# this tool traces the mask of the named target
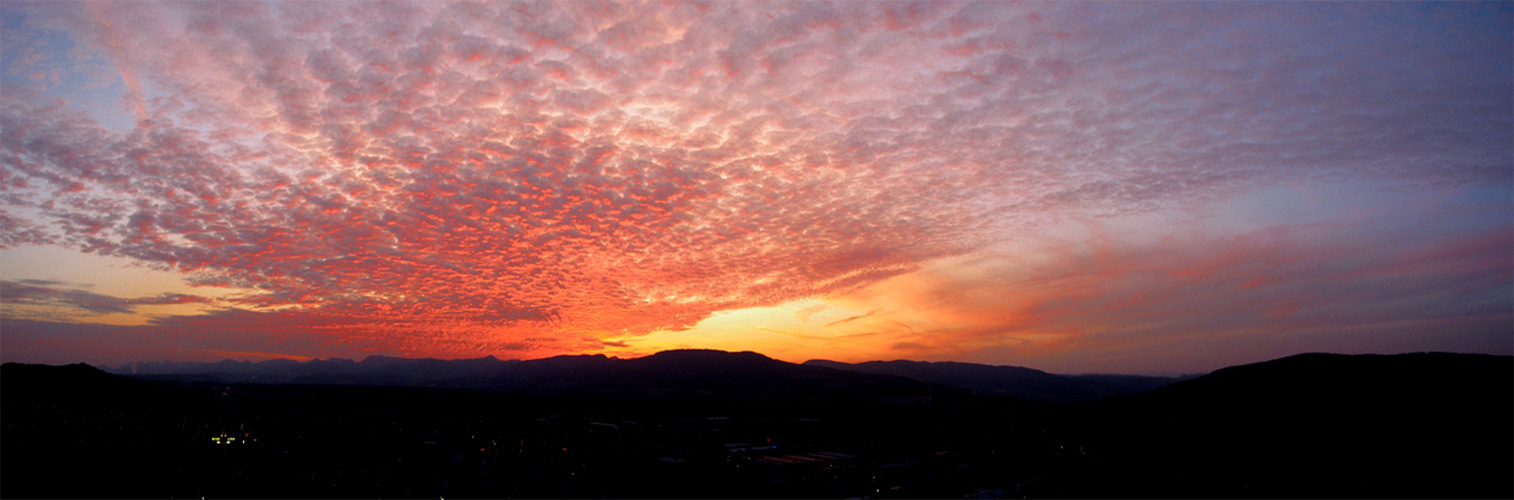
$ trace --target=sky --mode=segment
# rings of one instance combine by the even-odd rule
[[[136,361],[396,356],[527,359],[574,353],[634,357],[674,348],[753,350],[785,361],[914,359],[1024,366],[1060,373],[1194,373],[1306,352],[1385,353],[1432,351],[1514,354],[1514,8],[1509,2],[499,2],[6,1],[0,7],[0,358],[7,362],[119,364]]]

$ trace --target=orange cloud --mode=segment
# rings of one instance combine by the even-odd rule
[[[0,106],[0,248],[53,246],[155,266],[199,285],[256,291],[216,301],[217,315],[155,318],[147,328],[239,329],[230,318],[257,318],[280,326],[266,341],[309,335],[308,351],[197,342],[226,352],[330,352],[347,346],[439,357],[574,352],[692,343],[696,330],[780,349],[802,339],[851,355],[988,356],[1027,351],[1050,360],[1072,350],[1140,343],[1110,331],[1240,331],[1255,317],[1316,322],[1321,292],[1297,287],[1309,271],[1338,276],[1450,276],[1490,269],[1496,243],[1454,254],[1403,255],[1394,267],[1352,265],[1353,245],[1297,245],[1287,233],[1250,232],[1237,244],[1218,236],[1151,247],[1125,228],[1057,248],[1033,247],[1065,220],[1167,215],[1289,181],[1388,180],[1406,189],[1509,185],[1509,79],[1505,31],[1481,19],[1507,19],[1502,4],[1456,6],[1457,31],[1389,20],[1422,18],[1413,6],[1316,6],[1332,15],[1281,6],[1231,6],[956,3],[491,4],[423,2],[284,4],[279,3],[3,3],[6,48],[28,56],[6,64]],[[73,79],[55,88],[10,83],[88,57],[111,63],[138,118],[129,128],[103,124],[104,106],[59,97],[112,86]],[[30,296],[74,311],[140,314],[136,308],[194,300],[185,297]],[[1002,268],[1005,263],[941,264],[1021,244],[1042,269]],[[74,49],[43,51],[40,39],[66,40]],[[738,316],[764,331],[726,325]],[[1353,30],[1320,19],[1348,19]]]

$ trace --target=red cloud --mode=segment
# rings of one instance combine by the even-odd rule
[[[647,5],[412,3],[257,4],[197,2],[13,8],[108,54],[129,81],[139,118],[129,131],[110,130],[73,105],[9,86],[0,102],[3,245],[57,244],[193,273],[198,281],[261,289],[244,304],[310,319],[312,330],[341,329],[408,352],[519,345],[527,338],[562,338],[566,350],[595,337],[686,327],[716,311],[847,291],[916,269],[925,260],[968,252],[1045,225],[1063,214],[1130,214],[1169,209],[1283,179],[1392,178],[1415,185],[1508,182],[1508,72],[1463,72],[1462,56],[1507,62],[1507,44],[1435,45],[1447,53],[1394,51],[1402,32],[1370,32],[1350,45],[1378,52],[1344,54],[1300,46],[1298,40],[1345,43],[1338,28],[1286,10],[1131,6],[1150,22],[1182,19],[1185,29],[1129,29],[1121,12],[1081,5],[984,3]],[[1391,57],[1426,63],[1422,79],[1465,81],[1455,93],[1425,92],[1399,68],[1353,63]],[[1231,265],[1222,261],[1171,276],[1203,278]],[[1384,87],[1364,95],[1336,80],[1347,76]],[[1259,22],[1293,21],[1302,34],[1278,35]],[[1272,277],[1257,274],[1234,285],[1259,287]],[[1129,271],[1104,261],[1111,277]],[[1065,307],[1049,296],[1039,308]],[[1174,57],[1173,44],[1195,51]]]

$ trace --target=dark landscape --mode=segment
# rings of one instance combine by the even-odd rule
[[[0,0],[0,498],[1493,498],[1514,500],[1514,8],[1514,1],[715,0]]]
[[[1021,368],[952,363],[895,362],[790,364],[753,353],[685,350],[632,359],[571,355],[528,361],[371,358],[349,361],[177,364],[147,363],[111,368],[117,375],[86,365],[49,366],[8,363],[3,366],[3,487],[6,498],[325,498],[423,497],[462,498],[1137,498],[1184,497],[1509,498],[1514,470],[1514,357],[1464,354],[1341,355],[1307,354],[1179,378],[1056,375]]]

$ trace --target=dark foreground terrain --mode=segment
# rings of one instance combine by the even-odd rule
[[[1514,357],[1443,354],[1384,356],[1305,355],[1227,369],[1144,393],[1094,401],[1050,403],[1017,399],[903,377],[784,363],[750,353],[682,352],[612,369],[563,366],[493,387],[411,387],[132,379],[81,365],[58,367],[6,364],[1,371],[0,497],[494,497],[973,498],[1066,497],[1326,497],[1511,498],[1514,490]]]

